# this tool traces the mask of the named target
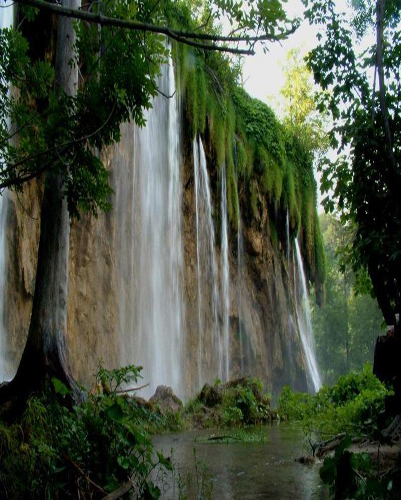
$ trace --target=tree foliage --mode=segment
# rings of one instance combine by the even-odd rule
[[[95,211],[109,208],[110,187],[108,181],[108,173],[96,151],[120,139],[120,123],[132,119],[140,125],[144,125],[143,110],[150,107],[151,97],[157,93],[156,80],[160,64],[165,60],[167,52],[162,37],[150,34],[145,39],[139,33],[109,28],[99,31],[97,26],[77,23],[76,61],[80,68],[81,77],[76,96],[68,96],[55,85],[54,79],[53,54],[44,52],[43,57],[37,57],[39,47],[30,45],[28,38],[20,30],[6,29],[0,33],[1,58],[0,65],[3,107],[0,135],[1,139],[0,149],[2,185],[20,189],[24,182],[48,170],[62,175],[65,194],[68,198],[70,214],[77,215],[79,208]],[[160,8],[153,10],[148,2],[130,4],[115,2],[104,6],[105,11],[116,16],[144,19],[161,16]],[[42,13],[25,19],[24,32],[40,29],[46,21]],[[51,51],[52,39],[39,39],[47,48]],[[19,140],[11,142],[7,139],[17,135]],[[13,93],[6,92],[9,86],[13,87]],[[10,129],[8,119],[13,123]]]
[[[365,273],[362,286],[362,276],[356,277],[348,263],[344,261],[341,249],[346,247],[351,243],[354,233],[353,227],[344,226],[339,219],[330,214],[322,214],[320,218],[325,248],[327,271],[325,285],[325,303],[319,308],[314,306],[312,310],[313,329],[315,338],[317,358],[323,375],[324,381],[329,384],[335,383],[340,375],[353,371],[360,371],[364,364],[373,362],[374,345],[376,337],[380,331],[383,318],[376,301],[367,292],[370,281]]]
[[[352,3],[354,9],[346,14],[338,12],[334,1],[304,0],[306,15],[310,22],[321,27],[322,31],[318,34],[319,44],[309,55],[308,63],[316,80],[326,92],[321,99],[320,108],[330,112],[334,122],[330,135],[331,145],[338,149],[338,157],[334,162],[327,158],[322,165],[322,191],[329,193],[325,201],[326,209],[332,211],[337,203],[344,222],[355,222],[356,230],[348,260],[356,272],[366,268],[371,278],[374,290],[387,324],[394,324],[394,314],[400,308],[401,258],[401,209],[399,199],[400,185],[400,136],[401,116],[399,106],[401,48],[400,13],[400,3],[396,1],[365,1]],[[376,32],[376,43],[368,42]]]
[[[327,151],[328,145],[327,135],[328,121],[327,113],[323,113],[317,109],[318,105],[318,92],[314,87],[313,76],[306,64],[305,60],[301,57],[299,49],[292,49],[288,52],[284,67],[285,82],[280,92],[283,99],[283,104],[284,124],[293,130],[293,132],[303,143],[307,149],[313,152],[315,160]]]

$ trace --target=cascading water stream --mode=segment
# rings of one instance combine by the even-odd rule
[[[208,373],[207,380],[211,381],[216,374],[209,372],[213,365],[203,348],[206,342],[206,331],[211,327],[213,350],[216,354],[217,362],[219,367],[218,376],[223,379],[223,345],[221,337],[218,316],[219,306],[218,271],[215,253],[215,237],[212,213],[212,203],[209,178],[207,170],[206,158],[201,138],[193,140],[195,191],[195,199],[197,246],[197,270],[198,286],[199,334],[198,347],[199,356],[198,360],[201,386],[204,381],[204,366],[208,366]],[[203,299],[208,296],[209,302]]]
[[[222,285],[221,289],[223,321],[222,329],[223,335],[223,342],[224,346],[223,353],[223,365],[220,371],[223,373],[225,382],[229,380],[230,370],[230,349],[229,326],[229,307],[230,303],[229,290],[229,271],[228,248],[228,234],[227,211],[227,199],[226,176],[226,166],[223,162],[222,171],[221,198],[221,254],[222,276]]]
[[[204,341],[203,343],[204,336],[203,332],[202,303],[201,278],[200,246],[199,231],[199,213],[198,209],[200,201],[199,198],[199,148],[196,139],[194,139],[193,146],[194,175],[195,183],[195,199],[196,231],[196,241],[197,263],[197,276],[198,310],[198,365],[198,387],[202,387],[204,381],[203,370],[203,357]]]
[[[7,209],[7,191],[4,191],[0,196],[0,382],[11,379],[13,369],[9,364],[6,353],[6,331],[4,306],[5,286],[5,280],[6,274],[5,265],[6,243],[6,231]],[[0,10],[0,29],[11,27],[13,23],[14,13],[14,3],[8,0],[5,5],[4,4]],[[7,127],[10,128],[10,121],[7,119]]]
[[[184,302],[182,293],[183,261],[181,206],[180,151],[180,123],[177,98],[175,92],[174,68],[171,62],[163,66],[159,82],[160,93],[153,101],[151,109],[145,112],[146,127],[134,127],[134,154],[131,177],[132,187],[126,195],[134,198],[132,207],[127,206],[128,214],[119,208],[132,237],[125,242],[130,261],[122,272],[129,275],[121,278],[128,282],[130,305],[121,308],[120,315],[130,315],[120,319],[121,327],[128,331],[130,338],[125,347],[132,351],[123,360],[143,365],[143,379],[150,384],[144,392],[145,396],[152,395],[159,384],[170,385],[178,395],[183,396],[184,388],[184,362],[183,358],[184,332]]]
[[[297,273],[294,266],[294,292],[296,304],[297,321],[308,370],[315,392],[317,392],[322,386],[321,380],[316,360],[314,347],[310,308],[305,276],[301,254],[297,238],[295,240],[295,254]],[[299,286],[296,285],[298,281]]]
[[[237,291],[238,310],[239,332],[240,358],[240,367],[241,373],[243,376],[245,367],[244,358],[245,354],[244,349],[244,341],[243,336],[244,336],[242,320],[242,284],[243,280],[244,258],[244,250],[241,217],[239,213],[238,220],[237,247],[237,278],[238,282]]]

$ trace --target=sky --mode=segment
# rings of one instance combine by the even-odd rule
[[[280,43],[272,43],[269,47],[269,52],[265,55],[262,49],[258,46],[255,56],[246,56],[244,60],[243,77],[245,84],[245,88],[250,95],[270,104],[274,108],[274,99],[280,99],[280,90],[284,84],[284,76],[282,68],[289,50],[298,48],[302,56],[306,55],[317,43],[316,35],[318,29],[314,26],[310,27],[308,21],[303,20],[297,31],[286,40]],[[288,0],[285,7],[289,19],[298,17],[302,19],[304,8],[301,0]],[[338,11],[347,11],[347,5],[346,0],[338,0],[336,1]],[[273,103],[269,97],[273,97]]]
[[[280,90],[284,84],[283,63],[284,65],[288,51],[297,47],[300,51],[302,56],[312,49],[316,43],[316,30],[310,27],[307,21],[303,21],[298,30],[286,40],[280,43],[272,43],[269,47],[269,52],[265,55],[262,49],[258,46],[255,56],[249,56],[245,57],[243,71],[243,79],[245,83],[245,88],[250,95],[268,103],[275,109],[274,101],[280,99]],[[287,6],[286,10],[289,18],[302,17],[303,11],[303,6],[301,0],[288,0]]]
[[[244,87],[250,95],[259,99],[269,104],[279,116],[280,114],[280,90],[285,83],[285,79],[283,70],[288,52],[292,49],[298,48],[301,56],[305,56],[317,44],[317,28],[314,26],[310,26],[307,20],[303,20],[297,31],[288,38],[280,43],[277,42],[270,45],[268,53],[264,54],[262,49],[258,47],[254,56],[246,56],[244,60],[243,75]],[[285,8],[289,19],[298,17],[302,19],[304,8],[301,0],[288,0]],[[324,210],[321,204],[323,198],[320,193],[319,176],[317,172],[314,173],[318,183],[318,211],[323,212]],[[343,12],[347,10],[346,0],[337,0],[337,10]]]

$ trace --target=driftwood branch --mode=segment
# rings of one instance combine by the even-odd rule
[[[101,499],[104,500],[116,500],[120,498],[134,487],[135,485],[132,480],[130,480],[125,483],[124,483],[118,488]]]
[[[320,458],[325,455],[331,451],[336,449],[340,444],[342,440],[346,435],[346,433],[340,433],[332,438],[317,444],[316,449],[316,456]],[[352,444],[360,443],[366,439],[365,437],[354,437],[350,439]]]

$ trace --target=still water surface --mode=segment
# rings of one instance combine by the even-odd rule
[[[295,426],[281,424],[257,429],[259,433],[265,433],[263,442],[239,443],[240,442],[220,443],[206,440],[214,434],[212,430],[192,431],[155,437],[154,443],[155,447],[167,456],[171,456],[176,469],[174,477],[165,478],[159,485],[162,490],[162,499],[178,499],[182,498],[197,499],[211,498],[221,500],[241,500],[284,499],[300,500],[307,499],[325,500],[329,498],[327,488],[323,486],[319,477],[319,465],[305,466],[295,461],[296,458],[306,454],[306,447],[301,430]],[[198,494],[202,486],[197,483],[201,481],[206,490],[212,489],[212,496]],[[230,430],[218,433],[230,436]],[[198,473],[195,467],[195,454],[198,467]],[[191,485],[187,486],[189,476]],[[247,431],[252,434],[252,428]]]

